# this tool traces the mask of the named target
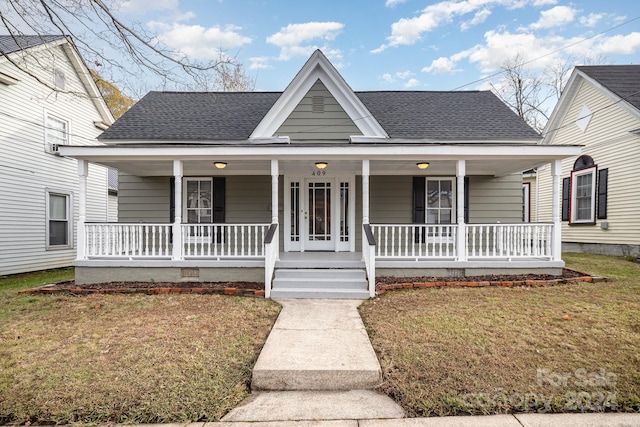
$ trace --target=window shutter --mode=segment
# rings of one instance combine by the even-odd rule
[[[226,177],[213,177],[213,223],[225,223],[225,185]]]
[[[570,194],[570,178],[563,178],[562,187],[562,200],[561,221],[569,221]]]
[[[598,171],[598,190],[597,219],[607,219],[607,198],[608,176],[608,169],[602,169]]]
[[[170,196],[169,207],[169,222],[172,223],[175,221],[175,177],[170,177],[169,183],[170,187]]]
[[[426,213],[425,209],[426,197],[425,190],[426,192],[426,181],[425,177],[413,177],[413,223],[420,224],[426,224]],[[417,232],[414,238],[416,243],[423,242],[425,237],[425,229],[422,227],[421,232]]]
[[[464,220],[465,224],[469,224],[469,181],[470,183],[469,177],[465,176],[464,179],[464,206],[465,204],[464,213]]]

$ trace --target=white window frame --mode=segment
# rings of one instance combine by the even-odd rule
[[[456,225],[456,186],[456,178],[448,176],[441,177],[431,176],[427,176],[425,179],[425,223],[431,225]],[[429,181],[451,181],[452,194],[451,223],[429,223],[428,220],[429,216],[428,215],[429,206],[428,208],[428,187]]]
[[[213,206],[214,195],[213,194],[213,177],[183,177],[183,211],[182,216],[184,224],[213,224],[214,211]],[[206,222],[188,223],[188,213],[190,209],[188,205],[188,194],[187,190],[188,186],[188,182],[202,182],[205,181],[209,181],[211,188],[211,206],[208,208],[193,208],[198,210],[207,209],[211,211],[211,222]]]
[[[596,185],[597,167],[593,166],[587,168],[571,172],[571,181],[570,218],[570,224],[594,224],[595,222]],[[577,178],[586,175],[592,175],[591,188],[591,213],[589,218],[585,219],[577,219]]]
[[[46,250],[51,250],[72,249],[74,244],[73,237],[74,239],[73,218],[73,194],[65,191],[61,191],[50,189],[45,189],[45,224],[46,222],[45,247]],[[54,245],[50,244],[50,223],[53,219],[50,218],[50,196],[57,196],[66,197],[66,220],[68,224],[67,231],[67,243],[62,245]]]
[[[60,145],[70,145],[71,141],[71,121],[56,115],[45,112],[44,123],[44,135],[45,151],[53,154],[57,153],[56,147]],[[51,140],[50,131],[58,133],[58,130],[50,126],[50,121],[56,121],[63,124],[65,128],[64,133],[64,138],[60,138],[56,136],[56,141]]]

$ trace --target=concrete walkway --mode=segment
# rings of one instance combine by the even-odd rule
[[[381,369],[357,309],[361,301],[343,300],[296,299],[292,300],[278,300],[283,308],[261,352],[253,370],[252,381],[253,394],[224,417],[222,421],[269,421],[371,419],[402,418],[404,414],[401,408],[387,396],[372,391],[382,380]]]

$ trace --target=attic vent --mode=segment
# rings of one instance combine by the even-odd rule
[[[592,117],[592,113],[590,109],[585,105],[584,105],[580,111],[576,119],[576,124],[580,129],[583,132],[585,132],[588,125]]]
[[[325,110],[324,106],[325,108],[324,98],[323,96],[313,96],[312,99],[312,112],[315,113],[323,113]]]

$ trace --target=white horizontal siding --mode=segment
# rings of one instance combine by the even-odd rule
[[[3,154],[0,161],[0,275],[66,266],[70,265],[76,255],[76,248],[60,250],[46,250],[46,189],[72,194],[74,203],[74,230],[78,211],[78,180],[76,160],[59,157],[45,152],[44,129],[45,112],[70,121],[71,143],[75,145],[99,144],[95,138],[101,133],[92,122],[102,120],[91,99],[81,95],[85,90],[61,47],[53,50],[56,66],[64,71],[67,89],[78,93],[74,94],[58,93],[46,88],[25,73],[21,73],[6,61],[0,63],[0,71],[20,79],[19,83],[11,86],[0,85],[0,149]],[[87,208],[88,219],[106,220],[106,173],[104,168],[92,165],[89,169]],[[38,64],[44,68],[32,68],[33,72],[45,81],[53,81],[52,72],[53,57],[45,50],[38,54]],[[37,64],[32,58],[28,60],[31,67]]]
[[[608,168],[608,219],[596,220],[596,225],[569,226],[567,221],[562,224],[562,240],[568,242],[617,244],[638,244],[640,237],[640,195],[638,191],[640,184],[640,177],[637,172],[637,166],[640,161],[640,137],[628,131],[640,128],[640,120],[618,105],[612,105],[612,100],[588,83],[584,82],[580,88],[570,108],[553,141],[554,144],[584,144],[583,154],[590,155],[600,170]],[[539,211],[542,220],[551,220],[551,186],[550,167],[539,173],[540,187]],[[576,118],[585,104],[594,114],[585,132],[581,131],[575,123]],[[562,161],[562,178],[569,177],[576,157]],[[608,230],[601,229],[601,222],[608,222]]]

